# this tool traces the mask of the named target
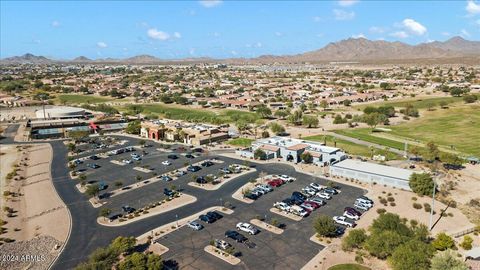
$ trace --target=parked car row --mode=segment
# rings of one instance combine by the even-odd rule
[[[127,147],[118,149],[117,149],[107,152],[107,155],[111,156],[114,155],[118,155],[123,153],[128,152],[136,151],[134,147],[130,146]]]
[[[373,207],[373,200],[372,200],[365,196],[360,196],[362,197],[357,198],[353,206],[354,207],[345,207],[344,211],[342,216],[334,216],[333,219],[337,224],[343,225],[349,227],[355,227],[356,225],[355,221],[359,220],[362,214],[362,212],[358,210],[367,211],[372,207]]]

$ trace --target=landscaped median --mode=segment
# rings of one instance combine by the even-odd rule
[[[245,166],[241,166],[241,172],[236,174],[232,173],[231,175],[224,175],[212,181],[205,184],[201,184],[196,182],[189,182],[188,185],[206,190],[216,190],[218,189],[225,184],[229,182],[238,178],[239,177],[252,172],[256,171],[256,169]]]
[[[180,193],[177,197],[168,198],[158,202],[150,204],[142,209],[140,209],[129,215],[110,221],[106,218],[100,216],[97,220],[98,223],[105,226],[121,226],[143,219],[163,213],[176,209],[195,202],[197,198],[193,196],[184,193]]]
[[[241,261],[240,259],[229,253],[213,246],[211,245],[209,245],[204,248],[204,251],[216,257],[221,259],[226,262],[232,265],[236,265],[240,263]]]
[[[259,227],[265,230],[267,230],[275,234],[281,234],[285,231],[284,230],[278,227],[260,220],[258,219],[253,219],[249,221],[251,222],[250,223]]]
[[[302,220],[302,217],[294,214],[293,213],[289,213],[276,208],[271,208],[270,211],[271,212],[285,217],[295,221],[299,221]]]
[[[255,187],[255,183],[248,182],[232,194],[232,196],[233,198],[242,202],[250,204],[254,202],[254,200],[247,198],[244,196],[245,192],[254,188]]]

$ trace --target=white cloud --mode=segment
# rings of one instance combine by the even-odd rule
[[[441,34],[444,36],[449,36],[452,35],[448,32],[442,32]]]
[[[386,31],[385,28],[376,26],[373,26],[369,28],[369,30],[371,33],[380,34],[385,32]]]
[[[336,20],[352,20],[355,16],[355,12],[351,11],[352,12],[348,12],[344,10],[334,9],[333,12]]]
[[[476,23],[479,27],[480,25],[480,19],[478,19],[477,21],[476,19]]]
[[[231,54],[236,56],[238,53],[235,51],[233,50],[232,49]]]
[[[182,37],[180,33],[179,32],[175,32],[174,31],[173,36],[178,39]]]
[[[257,42],[255,45],[255,47],[260,48],[264,45],[260,42]]]
[[[406,38],[410,36],[404,31],[396,31],[398,32],[390,33],[390,37],[391,36],[398,38],[403,38],[401,39]]]
[[[469,15],[473,15],[480,14],[480,4],[478,4],[474,1],[473,0],[469,0],[467,3],[466,10],[469,14]]]
[[[436,41],[432,39],[427,39],[426,43],[431,43]]]
[[[168,33],[161,31],[159,31],[155,28],[150,28],[152,29],[148,29],[147,34],[150,38],[163,41],[167,40],[171,37],[170,36]]]
[[[471,35],[467,30],[463,29],[460,31],[460,35],[465,38],[467,38],[471,36]]]
[[[219,37],[222,35],[220,33],[216,32],[215,31],[212,35],[214,36],[212,37]]]
[[[402,22],[403,27],[413,34],[418,35],[420,36],[425,34],[427,32],[427,28],[418,22],[412,19],[408,18],[406,20],[405,18]]]
[[[54,20],[53,22],[52,20],[51,26],[54,27],[59,27],[61,25],[59,21]]]
[[[98,42],[97,43],[97,47],[101,48],[105,48],[109,46],[104,42],[100,42],[102,41]]]
[[[338,3],[341,6],[348,7],[346,6],[351,6],[359,2],[358,0],[339,0]]]
[[[191,55],[195,55],[196,51],[195,48],[190,48],[189,53]]]
[[[320,34],[316,34],[316,37],[320,38],[324,37],[324,34],[322,33],[318,33]]]
[[[250,44],[246,44],[245,47],[250,48],[253,46]]]
[[[362,38],[366,38],[366,36],[362,33],[356,35],[352,35],[352,38],[357,39]]]
[[[219,5],[223,2],[220,0],[202,0],[198,2],[203,6],[207,8],[211,8]]]
[[[315,22],[319,22],[323,19],[319,16],[315,16],[314,18],[313,16],[313,21]]]
[[[283,33],[279,32],[275,32],[275,36],[279,37],[283,36]]]

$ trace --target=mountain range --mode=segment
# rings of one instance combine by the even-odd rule
[[[162,59],[149,55],[140,55],[123,59],[118,59],[110,58],[93,60],[83,56],[70,60],[57,60],[49,59],[43,56],[36,56],[28,53],[22,56],[17,56],[1,59],[0,63],[5,64],[23,64],[27,63],[38,64],[63,63],[106,63],[135,64],[178,63],[195,62],[258,63],[303,63],[307,62],[311,63],[322,62],[354,62],[385,61],[390,62],[412,60],[433,59],[446,60],[450,59],[467,58],[480,63],[480,41],[470,41],[457,36],[443,42],[437,41],[415,45],[411,45],[397,41],[393,42],[378,40],[369,40],[365,38],[352,38],[330,43],[320,49],[299,54],[279,56],[273,55],[265,55],[254,58],[242,58],[214,59],[205,57],[201,58],[190,58],[171,60]]]

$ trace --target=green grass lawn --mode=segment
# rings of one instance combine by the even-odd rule
[[[367,157],[371,157],[372,153],[369,147],[348,141],[338,138],[334,138],[334,136],[326,135],[326,146],[335,146],[334,141],[336,141],[336,147],[343,149],[347,154]],[[401,156],[386,150],[380,149],[375,148],[373,154],[376,155],[384,155],[389,160],[401,159]],[[314,141],[324,142],[324,135],[317,135],[313,136],[305,137],[302,139]]]
[[[259,119],[259,116],[255,114],[256,113],[234,110],[222,110],[218,112],[206,109],[195,109],[184,106],[184,107],[160,104],[149,104],[145,105],[137,105],[143,108],[143,114],[156,114],[167,119],[182,120],[191,122],[208,123],[219,124],[235,122],[240,119],[244,119],[248,123],[252,123]],[[123,111],[127,110],[127,107],[123,106],[117,108],[118,110]]]
[[[448,104],[463,102],[463,97],[424,97],[422,98],[406,98],[400,101],[396,100],[380,102],[377,103],[357,105],[353,107],[356,108],[363,109],[368,106],[372,106],[376,107],[384,105],[389,105],[393,106],[397,108],[405,107],[409,104],[413,105],[416,109],[426,109],[432,104],[434,108],[440,108],[440,102],[445,102]]]
[[[89,104],[100,103],[110,101],[113,99],[106,97],[102,97],[90,95],[81,95],[69,94],[65,94],[63,95],[58,95],[56,98],[56,102],[57,100],[59,104],[80,104],[85,103]]]
[[[365,141],[382,145],[400,150],[404,150],[404,140],[414,141],[423,145],[432,140],[444,150],[451,150],[460,152],[469,155],[480,156],[480,124],[480,105],[468,105],[470,106],[455,107],[448,109],[438,109],[434,111],[427,112],[420,118],[399,125],[386,127],[392,130],[387,132],[371,132],[370,128],[335,130],[336,133],[359,139]],[[409,148],[413,146],[409,145]]]
[[[471,105],[469,106],[457,107],[446,110],[438,110],[426,113],[423,117],[414,120],[410,122],[391,127],[393,135],[408,138],[419,140],[423,143],[430,141],[434,142],[446,149],[451,149],[452,145],[454,150],[470,155],[474,155],[480,158],[480,105]]]
[[[340,265],[335,265],[327,269],[330,270],[370,270],[370,268],[368,267],[357,264],[338,264]]]
[[[245,147],[243,148],[250,147],[253,141],[254,141],[253,139],[245,138],[234,138],[236,139],[232,139],[228,141],[227,140],[227,144],[234,146],[241,147]]]

